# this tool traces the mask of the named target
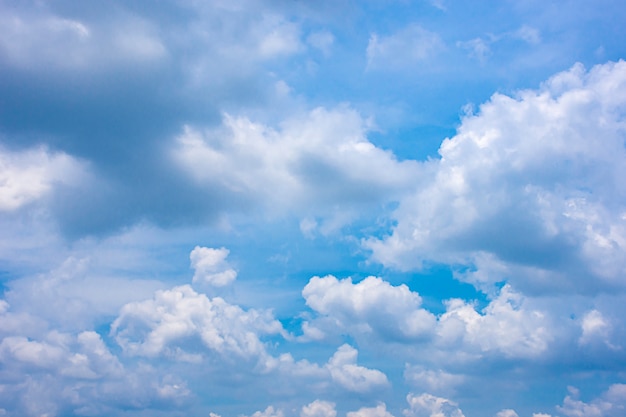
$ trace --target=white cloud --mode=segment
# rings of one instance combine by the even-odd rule
[[[570,387],[570,395],[566,396],[562,406],[557,406],[558,411],[567,417],[618,417],[623,416],[626,409],[626,384],[612,384],[608,390],[598,397],[587,403],[578,399],[578,390],[574,388]]]
[[[360,333],[372,333],[384,339],[403,340],[409,340],[428,336],[433,330],[436,323],[435,315],[421,308],[421,297],[403,284],[395,287],[378,277],[369,277],[353,285],[351,278],[340,280],[332,276],[321,277],[313,277],[301,292],[308,306],[318,313],[332,320],[333,326],[337,326],[344,331],[348,331],[353,334]],[[315,327],[317,323],[313,322],[309,324]],[[323,326],[323,322],[318,323]]]
[[[42,147],[34,148],[23,151],[12,151],[0,148],[0,211],[10,211],[15,210],[46,195],[57,185],[77,186],[87,174],[86,166],[74,158],[62,152],[52,152]]]
[[[330,372],[332,380],[349,391],[364,393],[387,386],[389,383],[385,374],[377,370],[367,368],[357,364],[358,351],[345,343],[337,351],[329,360],[326,367]]]
[[[407,401],[409,404],[409,409],[404,410],[405,417],[464,417],[464,415],[456,403],[441,397],[437,397],[427,393],[417,395],[410,393],[407,397]]]
[[[311,403],[302,407],[302,409],[300,413],[300,417],[336,417],[337,413],[335,409],[335,404],[327,401],[316,400]]]
[[[225,116],[221,130],[201,132],[188,126],[178,139],[172,155],[181,168],[191,176],[200,187],[221,192],[223,200],[237,201],[239,205],[258,204],[271,213],[279,213],[292,209],[307,215],[318,214],[331,218],[343,218],[337,213],[351,213],[350,206],[383,201],[397,196],[400,191],[415,186],[418,164],[414,162],[399,162],[394,155],[375,146],[366,139],[367,122],[355,111],[345,107],[332,110],[318,108],[305,115],[291,118],[284,122],[279,130],[241,118]]]
[[[421,307],[421,298],[404,284],[395,287],[378,277],[369,277],[354,285],[350,279],[339,280],[331,275],[323,278],[313,276],[302,292],[308,306],[320,316],[303,323],[304,340],[317,340],[336,333],[349,334],[355,337],[372,334],[387,342],[426,342],[432,338],[438,349],[453,349],[467,353],[466,359],[477,358],[483,355],[499,355],[508,358],[529,358],[545,354],[554,338],[552,318],[548,311],[533,307],[531,302],[523,295],[513,290],[510,285],[505,285],[482,311],[478,311],[474,303],[458,299],[445,300],[446,310],[439,318]],[[453,385],[463,379],[447,374],[434,374],[430,371],[413,368],[404,375],[418,385],[428,385],[430,380],[434,378],[440,383]],[[457,354],[455,358],[459,360],[465,356]],[[443,390],[443,384],[437,387]]]
[[[549,319],[543,311],[529,309],[526,305],[525,297],[514,291],[506,284],[502,289],[498,297],[491,301],[481,315],[474,306],[458,299],[453,299],[446,302],[446,311],[439,320],[438,334],[443,345],[455,344],[461,341],[471,352],[471,347],[478,348],[480,352],[500,352],[507,357],[533,357],[544,353],[548,348],[553,336],[550,328],[551,324]]]
[[[229,253],[228,249],[224,248],[216,249],[196,246],[190,254],[191,267],[195,270],[193,278],[193,282],[207,283],[217,287],[222,287],[230,284],[236,279],[237,273],[234,269],[232,269],[226,259]]]
[[[444,48],[444,44],[440,37],[435,33],[429,31],[416,24],[412,24],[401,30],[393,34],[386,36],[380,36],[375,33],[371,35],[367,48],[367,68],[371,70],[401,70],[410,69],[427,61],[432,58],[435,54]]]
[[[439,151],[442,159],[432,162],[431,184],[403,199],[394,215],[397,222],[390,237],[367,240],[364,245],[372,250],[374,260],[403,269],[420,268],[426,260],[474,267],[467,273],[458,276],[484,288],[497,281],[508,280],[520,289],[585,291],[624,285],[620,278],[626,270],[626,212],[621,202],[626,198],[626,151],[623,146],[626,94],[626,61],[594,67],[588,74],[578,65],[549,79],[539,91],[521,91],[515,98],[496,94],[480,108],[480,113],[465,118],[454,137],[444,140]]]
[[[53,269],[40,274],[13,280],[8,286],[6,297],[14,312],[12,317],[20,316],[19,323],[26,328],[42,327],[36,321],[42,321],[58,329],[76,331],[91,327],[103,317],[115,316],[123,305],[133,300],[153,294],[155,290],[164,287],[163,283],[154,280],[128,279],[111,276],[98,267],[97,263],[103,260],[98,250],[104,252],[106,248],[98,247],[91,257],[82,258],[70,256]],[[124,259],[118,259],[119,265],[107,265],[120,267]]]
[[[197,293],[188,284],[163,291],[157,291],[153,299],[128,304],[123,307],[118,318],[112,324],[111,331],[120,345],[128,354],[152,357],[163,355],[182,360],[200,360],[203,350],[186,351],[184,341],[198,339],[205,348],[220,355],[225,358],[234,357],[259,360],[265,356],[265,347],[259,336],[263,334],[283,334],[284,330],[279,322],[274,319],[270,313],[251,309],[245,312],[238,306],[229,304],[220,297],[209,299],[206,295]]]
[[[47,415],[55,416],[59,410],[78,415],[110,415],[130,407],[149,407],[154,404],[180,405],[190,394],[184,381],[167,374],[157,375],[151,368],[143,366],[126,368],[108,348],[98,333],[91,331],[83,331],[77,334],[63,333],[52,330],[39,339],[14,336],[4,338],[0,344],[0,364],[3,369],[3,381],[11,384],[3,383],[0,393],[0,402],[7,405],[8,415],[38,416]]]
[[[485,62],[487,58],[491,55],[490,41],[480,38],[476,38],[466,41],[458,41],[456,45],[461,48],[469,51],[470,57],[478,59],[481,62]]]
[[[356,411],[348,412],[346,417],[393,417],[393,415],[387,411],[386,404],[380,403],[375,407],[363,407]]]

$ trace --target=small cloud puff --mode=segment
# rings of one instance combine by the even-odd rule
[[[130,303],[123,307],[119,316],[111,326],[111,333],[127,354],[149,357],[166,356],[177,360],[197,362],[202,360],[202,351],[187,349],[186,342],[195,339],[199,340],[206,349],[223,357],[234,357],[245,359],[265,360],[267,356],[264,345],[259,338],[263,334],[285,334],[282,326],[270,313],[251,309],[246,311],[236,305],[231,305],[221,298],[217,297],[210,299],[206,295],[197,293],[188,284],[163,291],[157,291],[153,299]]]
[[[385,374],[380,371],[357,365],[358,350],[344,343],[330,359],[326,366],[330,373],[333,381],[350,391],[363,393],[371,391],[388,385],[389,383]]]
[[[195,271],[193,278],[193,282],[206,283],[216,287],[223,287],[228,285],[236,279],[238,273],[232,269],[226,259],[230,251],[223,247],[218,249],[196,246],[190,253],[191,266]]]
[[[578,389],[569,386],[570,395],[566,396],[562,406],[557,406],[558,411],[567,417],[590,416],[615,417],[619,417],[623,416],[626,405],[626,384],[612,384],[608,390],[592,400],[586,403],[578,399],[579,393]]]
[[[311,403],[302,407],[302,409],[300,413],[300,417],[337,417],[337,412],[335,409],[335,404],[331,402],[316,400]]]
[[[346,417],[393,417],[393,415],[387,411],[386,404],[380,403],[375,407],[364,407],[356,411],[348,412]]]
[[[411,291],[405,284],[395,287],[378,277],[369,277],[358,283],[354,284],[350,278],[339,280],[333,276],[313,277],[301,292],[308,306],[324,317],[330,317],[333,325],[349,331],[358,333],[373,334],[384,339],[402,340],[406,341],[424,337],[431,333],[436,323],[436,319],[434,315],[426,310],[420,308],[422,300],[418,293]],[[310,333],[317,325],[324,327],[324,320],[309,323],[306,330]]]

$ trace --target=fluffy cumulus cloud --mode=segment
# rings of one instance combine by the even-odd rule
[[[112,323],[111,330],[117,341],[128,354],[152,357],[163,355],[176,359],[195,361],[202,360],[201,352],[205,349],[192,348],[199,342],[208,350],[224,357],[231,355],[244,359],[259,359],[265,355],[265,347],[258,335],[282,334],[284,331],[281,324],[273,318],[270,312],[253,310],[245,311],[238,306],[230,304],[220,297],[210,299],[206,295],[195,292],[188,284],[168,290],[157,291],[153,299],[128,304],[123,307],[118,318]],[[190,346],[189,351],[181,348],[186,340]]]
[[[441,158],[431,163],[431,184],[403,200],[394,215],[398,222],[389,237],[365,241],[376,261],[403,269],[421,268],[426,260],[470,267],[458,276],[480,286],[507,279],[524,290],[543,291],[595,291],[624,286],[623,275],[626,268],[626,212],[623,205],[626,189],[623,179],[626,174],[626,151],[624,147],[624,129],[626,94],[626,61],[597,66],[586,72],[581,65],[552,77],[538,90],[521,91],[514,97],[496,93],[476,114],[465,117],[455,137],[444,140],[439,150]]]
[[[276,409],[272,406],[268,406],[264,411],[258,411],[252,414],[250,417],[284,417],[284,414],[282,410],[278,409]]]
[[[238,272],[231,268],[225,258],[229,255],[229,250],[225,248],[216,249],[196,246],[190,254],[191,266],[194,270],[193,282],[207,283],[213,286],[222,287],[232,283],[236,278]]]
[[[509,409],[505,409],[498,412],[495,417],[519,417],[517,413],[513,410]]]
[[[626,280],[626,62],[611,62],[585,70],[580,64],[546,79],[578,60],[592,63],[624,56],[624,9],[617,0],[601,0],[601,6],[577,0],[560,9],[536,1],[506,2],[499,8],[437,0],[417,2],[368,2],[245,0],[130,2],[121,0],[77,2],[0,1],[0,417],[104,416],[405,417],[523,416],[614,417],[625,415]],[[464,103],[548,79],[536,89],[497,94],[455,124]],[[584,393],[566,386],[593,387]]]
[[[3,384],[0,393],[0,399],[5,407],[3,415],[14,416],[100,415],[117,412],[121,409],[142,407],[147,408],[164,405],[172,406],[184,404],[190,393],[183,381],[173,375],[159,374],[149,367],[126,367],[114,356],[98,334],[92,331],[85,331],[75,334],[50,331],[38,339],[20,336],[5,337],[0,344],[0,362],[3,368],[2,377],[11,384]]]
[[[242,117],[225,116],[222,129],[203,131],[188,126],[177,139],[172,155],[182,169],[203,189],[210,191],[217,189],[234,201],[241,201],[260,205],[274,212],[283,212],[287,209],[298,209],[299,213],[328,215],[328,207],[341,207],[349,211],[355,204],[374,203],[398,197],[398,193],[412,187],[419,172],[418,164],[413,161],[398,161],[393,154],[376,147],[366,138],[367,122],[355,111],[344,106],[331,110],[318,108],[305,115],[286,120],[278,130]],[[245,167],[245,169],[230,169],[233,167]]]
[[[34,9],[15,7],[9,7],[5,5],[0,20],[1,33],[0,40],[0,55],[7,64],[26,70],[37,71],[44,66],[54,70],[71,71],[97,70],[99,66],[107,66],[119,64],[126,66],[143,62],[152,62],[165,56],[166,49],[159,37],[156,29],[147,21],[131,14],[119,13],[109,25],[96,21],[85,21],[80,19],[64,17],[45,7]]]
[[[337,412],[335,409],[335,404],[327,401],[316,400],[311,403],[302,407],[302,409],[300,413],[300,417],[337,417]]]
[[[613,345],[610,340],[612,328],[611,324],[599,311],[594,309],[586,313],[582,319],[581,326],[582,333],[579,339],[579,344],[584,345],[601,343],[599,344],[604,344],[610,348],[615,349],[621,349],[618,347]]]
[[[407,397],[409,408],[403,411],[405,417],[465,417],[463,413],[456,403],[445,398],[439,397],[426,393],[419,395],[410,393]]]
[[[475,306],[459,299],[451,299],[446,302],[446,311],[439,319],[438,335],[443,345],[447,346],[459,344],[469,351],[475,350],[484,353],[500,353],[507,357],[531,357],[540,355],[546,351],[553,338],[551,319],[545,312],[527,307],[525,297],[514,291],[508,285],[503,287],[499,295],[486,306],[482,312],[476,311]]]
[[[313,277],[303,289],[302,294],[308,306],[322,316],[331,318],[333,326],[337,326],[342,331],[348,331],[356,333],[373,333],[381,338],[407,341],[417,339],[431,333],[436,321],[435,316],[429,312],[421,308],[421,297],[403,284],[396,287],[378,277],[369,277],[355,284],[350,278],[339,280],[332,276],[321,277]],[[316,328],[315,324],[306,326],[306,331],[310,333]],[[321,321],[319,326],[323,326],[325,321]],[[323,332],[323,328],[317,328]]]
[[[379,389],[389,384],[386,375],[380,371],[357,365],[358,350],[344,343],[330,359],[326,366],[330,373],[332,378],[336,383],[350,391],[357,392],[368,392],[374,389]]]

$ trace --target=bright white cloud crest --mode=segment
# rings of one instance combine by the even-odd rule
[[[226,258],[230,252],[225,248],[216,249],[196,246],[190,254],[191,267],[195,270],[193,278],[193,282],[199,282],[206,283],[218,287],[222,287],[231,283],[236,279],[237,273],[234,269],[230,268]]]
[[[411,292],[405,284],[395,287],[377,277],[369,277],[358,283],[353,284],[351,279],[337,280],[334,276],[321,277],[313,277],[301,292],[308,306],[320,314],[333,318],[339,327],[346,330],[366,333],[375,332],[379,336],[402,340],[411,340],[430,334],[435,325],[435,317],[429,312],[420,308],[421,298],[417,293]]]
[[[366,246],[372,249],[375,260],[404,269],[419,268],[425,260],[476,266],[476,270],[461,276],[472,282],[509,280],[524,288],[532,287],[535,291],[557,287],[571,291],[623,286],[622,276],[626,270],[626,217],[622,202],[626,197],[626,151],[624,147],[626,90],[626,61],[594,67],[587,73],[579,65],[550,79],[539,91],[523,91],[513,98],[498,93],[481,107],[479,114],[466,117],[455,136],[442,142],[439,152],[442,158],[435,163],[431,185],[404,199],[394,216],[398,222],[390,238],[366,240]],[[492,273],[481,274],[483,267]]]

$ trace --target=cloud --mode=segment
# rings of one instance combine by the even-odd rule
[[[562,406],[557,406],[558,411],[567,417],[615,417],[622,416],[626,407],[626,384],[612,384],[609,389],[598,397],[586,403],[578,399],[578,390],[570,386],[570,395],[566,396]]]
[[[193,282],[207,283],[217,287],[221,287],[231,284],[236,278],[238,272],[231,268],[226,259],[230,251],[225,248],[216,249],[196,246],[190,254],[191,267],[195,270],[193,278]]]
[[[356,411],[348,412],[346,416],[349,417],[393,417],[393,415],[386,410],[386,404],[380,403],[375,407],[363,407]]]
[[[432,343],[440,349],[461,351],[469,355],[466,359],[477,358],[483,355],[502,355],[507,358],[529,358],[539,356],[547,352],[550,344],[554,339],[552,318],[549,311],[535,309],[523,295],[513,290],[510,285],[505,285],[481,312],[476,309],[475,303],[457,299],[444,300],[446,311],[438,317],[421,307],[421,299],[417,293],[411,291],[404,284],[395,287],[378,277],[369,277],[354,285],[351,279],[337,280],[333,275],[322,278],[313,276],[302,292],[308,306],[320,316],[303,324],[304,339],[320,339],[337,332],[358,337],[373,335],[385,343],[398,342],[409,343],[413,342]],[[416,371],[408,374],[420,379],[419,383],[426,383],[430,374]],[[465,356],[457,353],[456,358],[460,360]],[[449,383],[456,379],[449,375]]]
[[[444,48],[444,44],[440,37],[435,33],[429,31],[416,24],[412,24],[388,36],[380,36],[375,33],[371,35],[369,41],[366,52],[367,56],[367,70],[373,70],[388,71],[409,70],[417,66],[422,65],[430,59],[438,52]]]
[[[505,285],[498,296],[487,305],[482,314],[475,310],[473,305],[459,299],[446,300],[446,311],[439,319],[439,325],[437,330],[440,341],[444,346],[455,346],[458,342],[462,341],[463,350],[472,351],[475,347],[480,352],[500,352],[507,357],[521,358],[538,356],[547,351],[550,343],[553,339],[550,319],[544,311],[527,309],[525,297],[514,291],[510,286]]]
[[[316,400],[311,403],[302,407],[302,409],[300,413],[300,417],[336,417],[337,413],[335,409],[335,404],[327,401]]]
[[[354,285],[350,278],[339,280],[332,276],[321,277],[313,277],[303,289],[302,294],[308,306],[319,314],[332,320],[333,325],[344,331],[352,333],[372,333],[385,340],[398,340],[407,341],[422,338],[429,335],[435,326],[436,320],[433,314],[421,308],[421,297],[403,284],[395,287],[378,277],[369,277]],[[315,327],[317,323],[313,322],[309,324]],[[313,330],[309,327],[308,331]],[[319,330],[324,331],[323,327]]]
[[[129,408],[180,405],[191,395],[184,381],[167,374],[158,375],[152,369],[145,367],[126,367],[113,355],[99,335],[92,331],[84,331],[77,334],[63,333],[51,330],[40,339],[34,339],[18,336],[5,337],[0,344],[0,363],[3,369],[3,379],[12,383],[0,390],[0,401],[6,406],[10,415],[38,416],[45,415],[53,416],[68,413],[79,415],[109,415]]]
[[[367,392],[387,386],[389,383],[385,374],[380,371],[357,365],[358,350],[344,343],[329,360],[326,367],[330,372],[333,381],[350,391],[362,393]]]
[[[480,113],[465,118],[454,137],[444,140],[439,150],[441,158],[432,162],[431,184],[403,199],[393,216],[397,222],[390,237],[367,239],[363,245],[373,251],[372,259],[404,270],[419,269],[427,261],[470,266],[459,277],[487,290],[492,282],[506,280],[525,291],[597,291],[624,285],[619,278],[626,269],[626,213],[621,203],[626,195],[626,188],[621,180],[626,174],[626,152],[623,145],[624,104],[626,100],[626,63],[622,61],[598,66],[586,73],[580,64],[549,79],[538,91],[521,91],[514,97],[496,94],[480,108]]]
[[[541,38],[540,31],[536,28],[530,26],[524,25],[512,35],[515,36],[531,44],[537,44],[541,43]]]
[[[265,347],[260,339],[260,335],[284,334],[283,326],[272,317],[270,313],[252,309],[245,311],[238,306],[230,304],[218,296],[210,300],[206,295],[195,292],[188,284],[167,290],[156,292],[153,299],[127,304],[122,308],[119,317],[111,324],[111,333],[127,354],[154,357],[161,355],[185,361],[201,361],[204,349],[185,350],[185,341],[193,347],[195,338],[208,350],[224,358],[259,359],[265,356]]]
[[[519,417],[517,413],[514,410],[510,409],[505,409],[498,412],[495,417]]]
[[[31,202],[38,200],[50,192],[57,186],[77,186],[81,183],[81,179],[88,175],[86,164],[62,152],[51,152],[44,147],[40,147],[19,151],[11,151],[0,147],[0,211],[14,211]]]
[[[416,395],[411,393],[407,397],[407,401],[409,404],[409,409],[405,409],[403,413],[405,417],[464,417],[463,412],[459,409],[457,404],[445,398],[437,397],[427,393]]]
[[[399,162],[393,154],[376,147],[366,138],[367,124],[356,111],[346,107],[341,107],[331,110],[318,108],[304,115],[288,119],[282,123],[280,131],[262,124],[255,123],[244,117],[225,116],[222,129],[204,132],[188,126],[176,140],[172,156],[183,172],[187,173],[200,189],[208,193],[219,192],[235,206],[259,205],[268,213],[279,213],[291,210],[300,213],[312,212],[318,215],[330,216],[328,207],[341,207],[346,210],[361,204],[376,203],[397,196],[400,191],[413,186],[417,172],[416,162]]]

